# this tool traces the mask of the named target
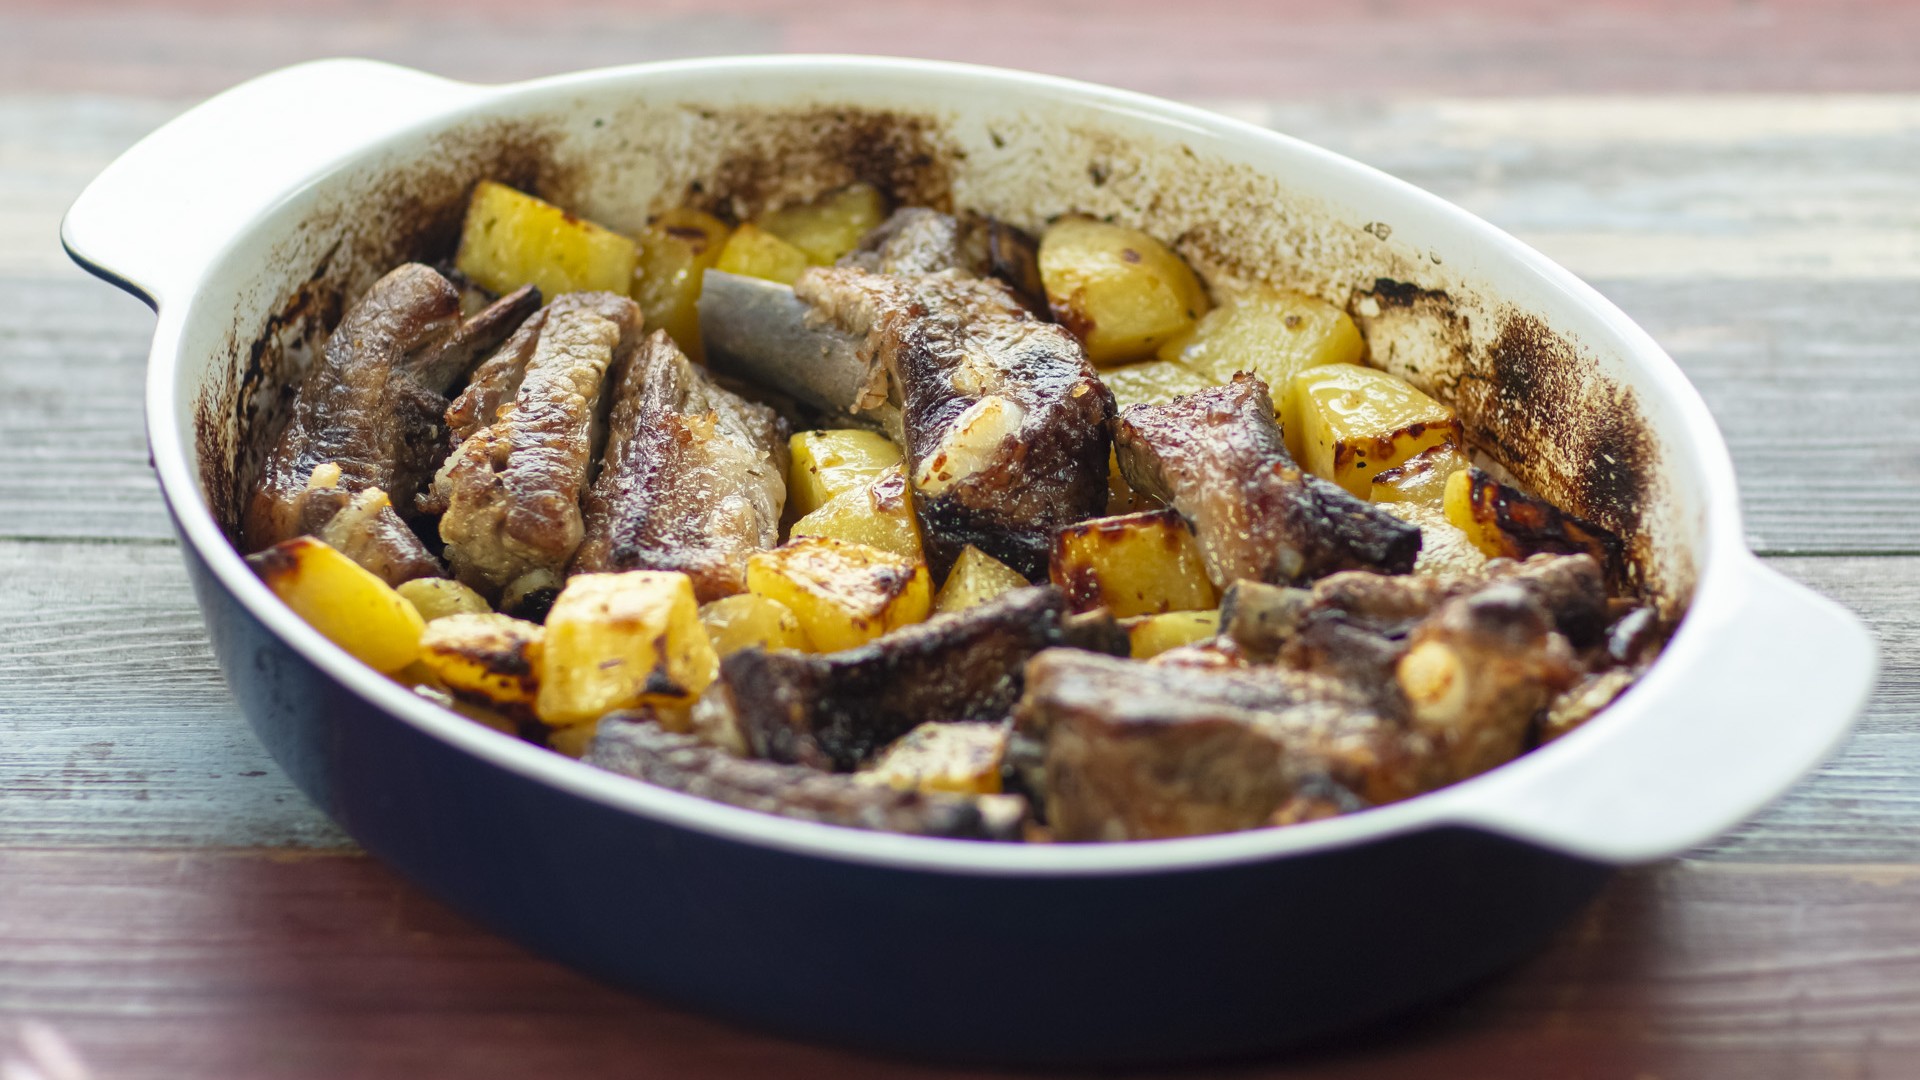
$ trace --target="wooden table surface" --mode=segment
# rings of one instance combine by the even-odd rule
[[[0,4],[0,676],[0,1079],[129,1077],[970,1076],[781,1041],[603,988],[477,929],[373,862],[297,794],[252,739],[216,672],[145,458],[139,399],[151,314],[69,266],[56,243],[57,218],[85,181],[131,142],[193,101],[251,74],[314,55],[365,54],[485,81],[666,56],[785,50],[895,53],[998,63],[1100,80],[1195,101],[1306,137],[1423,185],[1516,233],[1597,285],[1664,344],[1702,391],[1733,445],[1751,544],[1778,568],[1862,612],[1881,639],[1885,674],[1855,734],[1833,760],[1754,821],[1684,858],[1627,872],[1540,956],[1456,1001],[1313,1052],[1193,1073],[1231,1077],[1764,1078],[1920,1076],[1920,345],[1920,6],[1899,3],[1371,2],[1278,5],[1224,0],[782,4],[767,0],[543,5],[322,0],[278,13],[240,0]]]

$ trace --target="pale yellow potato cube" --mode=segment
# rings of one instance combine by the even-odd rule
[[[972,545],[966,545],[956,559],[935,600],[935,613],[944,614],[962,611],[986,602],[1004,593],[1030,584],[1022,574]]]
[[[462,700],[491,707],[510,715],[530,715],[536,697],[544,633],[543,626],[497,613],[447,615],[429,623],[422,637],[420,663],[445,687]]]
[[[1056,534],[1048,574],[1077,611],[1105,607],[1117,618],[1171,611],[1211,609],[1217,605],[1217,592],[1209,579],[1190,525],[1176,512],[1170,509],[1088,520],[1062,529]]]
[[[690,578],[678,572],[634,571],[610,574],[577,574],[568,579],[547,617],[535,709],[540,719],[553,727],[581,723],[614,710],[650,704],[670,705],[690,702],[714,679],[719,661],[702,625]]]
[[[1161,242],[1142,231],[1083,217],[1065,217],[1044,234],[1038,249],[1038,267],[1054,317],[1083,343],[1090,362],[1104,367],[1148,358],[1164,343],[1185,333],[1210,306],[1206,291],[1187,264]]]
[[[793,540],[779,548],[751,555],[748,562],[748,591],[778,601],[796,615],[814,651],[833,652],[856,647],[899,627],[922,621],[930,614],[932,589],[924,562],[868,546],[819,537]]]
[[[886,198],[870,184],[858,182],[821,196],[808,203],[786,207],[766,213],[755,219],[756,225],[801,250],[813,265],[830,265],[855,248],[866,234],[885,220],[887,213]]]
[[[716,600],[701,607],[700,616],[711,643],[718,654],[723,657],[746,648],[805,650],[807,646],[806,636],[793,612],[775,600],[751,593],[742,593]]]
[[[899,446],[880,434],[858,429],[831,429],[799,432],[791,436],[788,505],[796,517],[809,514],[837,496],[870,483],[900,464],[904,456]]]
[[[790,538],[817,536],[862,544],[916,559],[922,558],[922,541],[904,465],[898,465],[869,483],[841,493],[796,521],[789,531]]]
[[[697,362],[704,360],[696,305],[701,293],[704,271],[717,264],[732,228],[714,215],[692,208],[677,208],[662,213],[639,232],[637,268],[631,294],[642,310],[646,327],[666,330],[683,352]]]
[[[1423,450],[1448,443],[1461,444],[1462,430],[1452,410],[1393,374],[1353,364],[1327,364],[1303,370],[1289,383],[1282,415],[1284,437],[1299,464],[1313,474],[1335,482],[1354,495],[1366,498],[1376,474],[1395,468]]]
[[[1219,613],[1218,609],[1202,611],[1173,611],[1141,617],[1127,628],[1131,656],[1135,659],[1148,659],[1172,649],[1208,639],[1218,635]]]
[[[455,265],[473,283],[502,295],[532,283],[547,301],[569,291],[610,291],[625,295],[631,287],[638,252],[633,239],[585,220],[530,195],[488,180],[477,185],[467,209]]]
[[[462,583],[448,578],[415,578],[396,587],[397,592],[411,603],[428,622],[458,614],[484,614],[492,610],[482,596]]]
[[[943,792],[976,795],[999,794],[1002,789],[1001,772],[1011,732],[1006,724],[965,722],[928,722],[920,724],[886,748],[855,775],[859,780],[904,791]]]
[[[367,665],[385,673],[399,672],[417,660],[425,622],[413,605],[380,578],[315,538],[302,536],[288,540],[247,558],[252,569],[283,602],[324,636]]]
[[[1174,361],[1215,383],[1227,383],[1237,371],[1248,371],[1266,382],[1278,405],[1294,375],[1309,368],[1332,363],[1359,364],[1364,358],[1367,344],[1348,313],[1323,300],[1296,292],[1262,287],[1234,296],[1203,316],[1188,335],[1162,346],[1158,353],[1161,361]]]
[[[750,222],[734,230],[726,242],[715,267],[724,272],[790,284],[811,264],[805,252]]]
[[[1135,404],[1163,404],[1217,384],[1216,380],[1209,379],[1191,368],[1164,360],[1149,360],[1103,370],[1098,374],[1113,394],[1117,408]],[[1206,316],[1211,319],[1216,312]]]
[[[1371,482],[1368,496],[1370,501],[1378,503],[1406,503],[1439,508],[1442,504],[1449,479],[1455,473],[1467,469],[1472,462],[1454,443],[1446,443],[1423,450],[1396,466],[1376,473]]]

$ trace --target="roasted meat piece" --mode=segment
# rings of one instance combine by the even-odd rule
[[[695,709],[695,725],[710,736],[759,757],[835,770],[855,769],[881,748],[925,721],[1001,720],[1020,695],[1022,666],[1038,651],[1059,645],[1111,645],[1108,635],[1068,619],[1065,599],[1056,588],[1045,586],[1016,589],[970,609],[897,630],[863,646],[828,655],[748,649],[724,658],[719,677]]]
[[[613,572],[639,569],[680,571],[691,578],[702,603],[744,591],[747,555],[778,544],[787,465],[787,426],[772,410],[716,386],[692,364],[664,331],[656,331],[640,346],[618,375],[605,452],[584,504],[584,538],[572,562],[575,572]]]
[[[413,500],[445,456],[444,392],[483,351],[498,343],[540,303],[537,292],[524,288],[462,321],[459,290],[431,267],[408,263],[383,276],[346,314],[297,390],[288,423],[268,453],[243,518],[243,545],[250,552],[321,528],[347,498],[376,487],[387,493],[396,506],[410,513]],[[332,466],[331,483],[311,487],[316,468]],[[309,491],[321,491],[316,507],[307,506]]]
[[[1053,530],[1101,512],[1107,501],[1108,418],[1112,395],[1095,375],[1078,343],[1061,328],[1034,318],[999,284],[947,275],[893,277],[838,267],[809,269],[795,284],[795,293],[832,326],[861,340],[884,368],[901,400],[910,476],[929,561],[940,575],[970,543],[1033,579],[1045,573]]]
[[[1298,792],[1324,793],[1329,783],[1374,803],[1405,797],[1422,789],[1421,764],[1398,724],[1338,681],[1275,668],[1227,669],[1125,661],[1072,650],[1048,650],[1027,664],[1025,691],[1015,715],[1020,733],[1044,744],[1046,817],[1057,839],[1073,841],[1161,838],[1241,830],[1267,824]]]
[[[435,477],[430,498],[422,500],[422,509],[443,511],[439,529],[449,559],[459,579],[491,597],[526,593],[530,580],[554,585],[582,540],[584,527],[580,502],[594,456],[601,395],[606,373],[638,346],[641,316],[633,301],[610,294],[583,293],[560,297],[543,312],[535,343],[511,401],[499,406],[492,422],[462,442]]]
[[[307,531],[393,586],[415,578],[444,577],[444,569],[416,534],[398,515],[385,492],[378,488],[369,488],[349,496],[333,485],[313,486],[306,499],[309,517],[325,516],[322,524]],[[338,469],[330,464],[316,469],[316,479],[337,478]]]
[[[855,251],[842,258],[839,264],[886,275],[909,276],[956,271],[979,278],[996,278],[1009,287],[1031,311],[1047,311],[1044,287],[1039,276],[1036,241],[1023,231],[993,219],[973,214],[951,215],[923,207],[903,207],[864,237]]]
[[[693,736],[671,733],[649,720],[616,713],[602,719],[583,759],[592,765],[662,787],[728,804],[791,818],[855,828],[940,837],[989,840],[1019,839],[1025,815],[1025,801],[1016,796],[992,795],[980,797],[896,789],[849,775],[823,773],[804,766],[740,759]]]
[[[1168,503],[1192,521],[1210,577],[1222,589],[1241,579],[1275,583],[1309,580],[1342,569],[1365,569],[1401,575],[1411,571],[1422,543],[1419,529],[1351,495],[1336,485],[1304,473],[1287,454],[1265,383],[1242,372],[1229,384],[1193,393],[1163,405],[1132,405],[1121,411],[1114,423],[1117,460],[1130,486]]]

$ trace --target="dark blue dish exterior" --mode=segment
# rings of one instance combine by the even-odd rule
[[[1202,869],[1087,877],[995,876],[895,868],[786,853],[662,823],[545,786],[446,745],[355,695],[275,636],[224,588],[189,544],[185,556],[222,670],[259,738],[300,788],[370,851],[449,904],[540,953],[617,985],[796,1037],[922,1058],[1016,1064],[1124,1064],[1244,1055],[1323,1036],[1410,1008],[1504,967],[1536,947],[1599,889],[1612,869],[1464,828],[1434,828],[1355,847]]]

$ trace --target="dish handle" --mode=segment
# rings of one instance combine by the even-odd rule
[[[1741,552],[1711,604],[1702,594],[1659,663],[1606,714],[1522,760],[1456,789],[1464,797],[1452,819],[1601,863],[1632,864],[1678,855],[1731,829],[1772,801],[1826,757],[1849,731],[1875,682],[1878,664],[1876,642],[1857,616]]]
[[[367,60],[337,59],[300,64],[253,79],[200,104],[145,137],[106,168],[81,194],[62,221],[61,238],[66,251],[84,268],[158,306],[170,298],[184,298],[240,226],[284,200],[347,151],[474,100],[484,90],[400,67]]]

